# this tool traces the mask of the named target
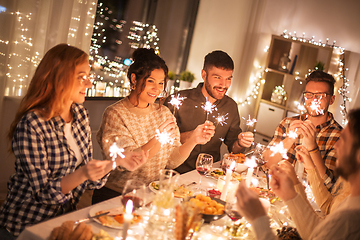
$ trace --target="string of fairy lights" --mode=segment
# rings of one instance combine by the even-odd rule
[[[34,36],[38,34],[38,29],[36,26],[37,17],[36,12],[17,11],[13,12],[9,11],[4,7],[1,12],[5,20],[6,19],[10,22],[15,19],[13,27],[11,40],[0,39],[0,44],[7,45],[0,48],[4,51],[0,53],[0,57],[5,59],[0,61],[3,67],[6,62],[6,85],[4,95],[7,96],[22,96],[27,90],[29,81],[29,77],[38,65],[43,56],[43,45],[38,43],[34,44]],[[73,44],[80,33],[78,31],[81,13],[78,11],[74,11],[69,14],[71,18],[70,25],[67,33],[67,40],[69,44]],[[89,22],[93,22],[93,14],[92,16],[93,8],[96,4],[95,2],[79,2],[76,3],[79,8],[86,12],[86,16],[81,18],[86,24],[84,35],[89,35]],[[88,6],[88,8],[84,8],[83,6]],[[4,52],[9,51],[9,54]]]
[[[316,46],[325,47],[329,47],[333,48],[333,52],[337,54],[338,57],[337,62],[338,68],[337,66],[338,72],[333,74],[336,81],[341,81],[342,83],[341,87],[339,87],[338,92],[342,98],[342,102],[340,105],[340,112],[342,116],[342,125],[347,123],[346,117],[347,111],[347,103],[353,100],[347,96],[351,93],[348,89],[349,85],[349,80],[346,76],[346,72],[348,71],[348,68],[345,68],[345,49],[341,47],[336,45],[336,40],[330,43],[328,37],[324,43],[320,40],[316,41],[314,35],[310,38],[306,38],[304,33],[299,38],[296,34],[296,32],[291,33],[286,30],[285,29],[280,36],[286,39],[290,39],[294,41],[298,41],[304,43],[308,43],[312,44]],[[246,105],[250,105],[252,99],[256,99],[258,97],[259,91],[261,84],[265,84],[264,73],[269,70],[260,66],[259,67],[255,77],[253,77],[253,82],[252,89],[248,95],[246,96],[244,100],[238,100],[234,98],[238,105],[244,106]],[[302,105],[298,103],[298,110],[302,112],[304,109]],[[264,48],[264,52],[268,52],[268,47]],[[299,80],[299,76],[295,76],[295,80]],[[309,69],[309,73],[313,70]],[[301,79],[299,84],[302,84]]]

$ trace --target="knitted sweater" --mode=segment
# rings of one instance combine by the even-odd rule
[[[110,106],[104,112],[100,128],[97,133],[97,140],[100,145],[104,159],[111,159],[109,151],[109,147],[116,141],[118,148],[123,148],[127,151],[132,151],[144,145],[155,136],[157,128],[168,119],[174,118],[170,110],[166,107],[155,103],[151,104],[146,108],[138,108],[131,104],[128,98],[124,98]],[[119,169],[112,171],[105,186],[121,193],[127,179],[138,179],[146,184],[159,179],[159,170],[166,168],[172,169],[175,168],[185,161],[188,156],[181,156],[179,152],[180,142],[180,133],[177,127],[177,132],[175,140],[172,145],[168,144],[162,146],[160,150],[150,159],[143,165],[135,171],[123,171]]]

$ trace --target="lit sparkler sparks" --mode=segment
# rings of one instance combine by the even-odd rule
[[[179,93],[176,97],[173,95],[171,96],[171,100],[169,101],[169,105],[170,103],[173,107],[174,105],[174,113],[172,114],[175,114],[175,110],[178,109],[179,111],[179,107],[182,105],[182,101],[187,98],[185,97],[180,97],[180,95]]]
[[[156,133],[155,138],[160,142],[161,146],[166,145],[164,144],[168,144],[172,145],[174,142],[174,138],[169,137],[171,136],[170,133],[169,133],[165,131],[161,133],[158,129],[156,129]]]
[[[321,107],[321,101],[320,103],[321,98],[320,100],[314,99],[311,103],[310,107],[312,110],[316,112],[316,114],[321,115],[319,114],[323,115],[324,114],[324,110]]]
[[[289,133],[286,135],[290,138],[295,139],[298,137],[297,130],[298,129],[293,130],[295,131],[289,130]]]
[[[217,110],[216,105],[212,104],[210,101],[206,100],[206,103],[205,101],[204,105],[201,106],[205,111],[207,115],[206,118],[207,121],[208,119],[208,114],[213,112],[215,109],[215,111]]]
[[[115,142],[110,146],[109,150],[110,154],[109,154],[112,159],[112,169],[114,170],[116,167],[117,166],[116,161],[117,156],[120,156],[121,158],[125,158],[125,155],[123,154],[124,150],[123,148],[118,148],[118,147]]]
[[[217,114],[219,115],[216,117],[217,124],[220,124],[222,126],[226,124],[227,124],[226,121],[228,119],[227,115],[229,114],[227,113],[224,115]]]
[[[243,117],[241,117],[245,120],[246,120],[247,129],[246,131],[248,131],[249,127],[253,127],[254,125],[257,121],[255,118],[253,119],[250,118],[250,116],[249,114],[249,119],[247,119],[247,120]]]
[[[270,156],[273,156],[278,153],[281,154],[282,158],[284,159],[288,159],[287,153],[287,149],[284,148],[283,142],[280,142],[280,143],[269,147],[269,148],[272,153]]]

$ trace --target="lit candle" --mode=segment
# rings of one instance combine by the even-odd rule
[[[233,161],[230,166],[230,167],[226,169],[226,174],[225,183],[223,187],[220,199],[224,201],[225,201],[227,195],[228,187],[229,183],[231,179],[232,171],[235,167],[235,161]]]
[[[130,224],[133,218],[132,212],[133,208],[133,202],[132,200],[128,200],[126,204],[126,207],[124,215],[124,219],[122,235],[122,239],[125,240],[127,236],[127,232]]]
[[[251,158],[247,158],[244,164],[248,166],[248,171],[246,177],[246,186],[249,187],[250,187],[250,182],[251,184],[252,177],[254,170],[255,166],[256,168],[257,166],[255,158],[257,157],[253,156]]]

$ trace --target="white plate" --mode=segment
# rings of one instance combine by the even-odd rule
[[[184,198],[192,195],[193,193],[193,191],[191,191],[191,188],[190,189],[186,187],[182,190],[185,190],[188,194],[180,196],[179,195],[175,193],[175,189],[174,192],[174,197],[177,198]],[[152,192],[156,193],[160,190],[155,189],[152,185],[153,183],[158,184],[159,184],[159,181],[154,181],[149,184],[149,188]],[[192,192],[188,193],[190,191]]]
[[[109,215],[111,215],[120,214],[124,212],[123,207],[123,205],[116,206],[112,206],[112,208],[107,208],[106,210],[106,206],[102,205],[97,205],[99,206],[95,206],[89,210],[89,215],[92,216],[96,215],[99,211],[110,211]],[[115,229],[122,229],[123,227],[121,223],[120,226],[114,225],[103,225],[97,218],[93,218],[93,220],[103,226],[104,226]],[[137,223],[129,225],[129,228],[133,228],[137,226],[139,224]]]
[[[153,183],[158,184],[159,184],[159,181],[154,181],[149,184],[149,188],[152,192],[156,193],[160,190],[155,189],[152,185]]]
[[[246,164],[236,163],[235,167],[235,171],[239,173],[240,173],[248,169],[248,166],[244,165]]]

